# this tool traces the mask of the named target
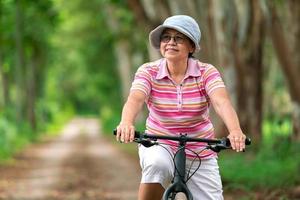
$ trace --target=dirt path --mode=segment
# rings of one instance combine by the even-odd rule
[[[64,129],[60,137],[53,141],[49,141],[42,144],[34,145],[20,155],[16,157],[16,162],[9,167],[0,167],[0,199],[17,200],[51,200],[55,199],[60,200],[122,200],[136,200],[139,181],[140,171],[137,160],[130,157],[119,151],[99,134],[101,132],[97,120],[93,119],[80,119],[78,118],[71,121]]]
[[[140,170],[137,159],[128,156],[116,148],[102,136],[98,121],[95,119],[84,119],[78,118],[71,121],[64,129],[60,137],[54,140],[45,141],[41,143],[32,145],[14,159],[16,161],[8,166],[0,166],[0,200],[105,200],[136,200],[140,174]],[[281,198],[284,192],[280,190],[274,191],[265,191],[251,192],[251,194],[245,194],[245,192],[231,191],[225,191],[224,195],[226,200],[247,199],[259,200],[298,199],[296,195],[284,196],[287,198]],[[300,188],[296,187],[294,193],[299,194]]]

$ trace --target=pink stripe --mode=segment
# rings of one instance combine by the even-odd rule
[[[208,103],[207,95],[216,88],[225,86],[220,75],[216,68],[210,64],[202,63],[194,59],[189,59],[188,64],[188,68],[182,86],[178,85],[177,86],[167,77],[169,77],[165,59],[161,59],[154,62],[145,64],[139,68],[135,76],[135,79],[132,85],[132,89],[138,89],[144,91],[149,97],[147,102],[149,111],[149,115],[146,123],[147,131],[154,134],[171,135],[175,135],[181,133],[185,133],[193,137],[199,137],[210,138],[214,137],[214,133],[213,126],[209,118],[208,112],[209,101]],[[198,143],[195,145],[191,145],[187,146],[194,151],[198,152],[203,148],[203,144]],[[210,151],[201,152],[201,158],[206,158],[216,156],[215,154]],[[195,157],[192,152],[187,151],[188,157]],[[176,144],[176,142],[168,141],[164,141],[164,143],[172,144]]]

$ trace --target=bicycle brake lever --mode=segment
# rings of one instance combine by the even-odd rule
[[[221,150],[226,149],[230,149],[231,147],[226,146],[218,144],[213,144],[215,145],[209,145],[208,148],[209,149],[217,153],[219,153]]]
[[[228,138],[223,138],[220,143],[216,144],[212,144],[208,145],[208,149],[209,149],[217,153],[218,153],[222,150],[226,149],[230,149],[231,147],[230,142]]]
[[[147,148],[157,144],[156,142],[150,140],[144,139],[143,139],[137,138],[139,139],[135,139],[134,141],[141,144]]]

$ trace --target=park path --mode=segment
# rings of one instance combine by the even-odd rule
[[[61,135],[56,139],[33,145],[17,156],[15,162],[10,166],[0,167],[0,199],[15,200],[92,200],[136,200],[140,174],[140,171],[137,159],[122,152],[101,135],[101,129],[97,119],[93,119],[75,118],[69,123],[64,128]]]
[[[75,118],[68,123],[64,128],[60,136],[54,139],[47,139],[40,143],[31,145],[21,153],[15,157],[13,162],[7,165],[0,165],[0,200],[136,200],[140,176],[140,170],[137,157],[127,155],[115,146],[115,142],[110,141],[101,135],[101,128],[97,119],[89,118]],[[248,198],[242,199],[265,200],[279,200],[284,192],[280,190],[271,191],[268,190],[264,191],[254,191],[248,194]],[[235,200],[240,199],[245,195],[245,191],[229,191],[225,189],[224,200]],[[283,199],[299,200],[300,189],[298,185],[290,198]]]

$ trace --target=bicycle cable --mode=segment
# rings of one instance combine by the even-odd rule
[[[205,148],[204,148],[200,151],[198,153],[192,150],[187,148],[187,150],[193,153],[195,154],[193,155],[196,155],[192,161],[187,174],[187,178],[186,182],[197,172],[200,167],[202,163],[201,157],[199,155],[204,151],[208,149],[206,146]],[[200,160],[199,161],[199,163],[197,167],[191,175],[189,175],[194,162],[195,162],[196,159]]]
[[[171,152],[170,151],[166,146],[173,146],[177,147],[177,145],[175,144],[170,144],[162,142],[157,142],[156,140],[156,145],[158,145],[165,149],[169,154],[172,159],[174,165],[174,169],[175,168],[173,177],[172,182],[174,181],[176,171],[177,171],[180,177],[187,183],[193,175],[197,172],[201,165],[201,157],[198,155],[200,154],[205,150],[210,149],[206,147],[204,148],[200,151],[198,153],[188,148],[184,147],[177,149],[175,153]],[[188,151],[192,152],[197,157],[194,157],[189,168],[188,172],[187,173],[187,177],[185,181],[185,174],[183,175],[179,174],[179,172],[175,162],[175,158],[177,154],[182,148],[185,148]],[[199,164],[198,165],[194,171],[191,175],[189,175],[191,171],[192,166],[196,159],[199,160]]]
[[[187,173],[187,177],[186,182],[188,182],[188,181],[196,172],[200,167],[201,165],[201,159],[199,155],[194,151],[190,149],[187,148],[187,150],[193,153],[195,153],[193,154],[197,156],[195,157],[194,157],[190,165],[189,169]],[[190,175],[191,170],[193,165],[196,160],[197,158],[199,161],[199,163],[195,171]]]
[[[198,155],[203,151],[207,149],[207,148],[202,149],[199,153],[196,152],[190,149],[185,147],[181,147],[181,148],[177,149],[174,155],[171,154],[168,149],[164,147],[169,153],[171,156],[173,161],[174,167],[175,168],[173,177],[172,182],[174,181],[176,170],[178,174],[184,181],[185,183],[197,172],[201,165],[201,157]],[[185,174],[180,174],[175,162],[175,158],[177,154],[182,148],[184,148],[188,151],[189,151],[196,155],[196,156],[191,163],[190,167],[187,173],[187,177],[185,180]],[[190,175],[191,168],[196,159],[200,160],[199,161],[199,163],[197,167],[194,172]],[[176,145],[168,144],[164,143],[159,143],[162,144],[173,146],[178,146]]]
[[[162,147],[169,153],[169,155],[171,156],[171,158],[173,158],[173,154],[170,152],[170,150],[166,147],[164,145],[168,145],[166,143],[160,143],[160,142],[156,144]],[[172,159],[174,163],[174,159]],[[174,164],[175,164],[175,163]]]
[[[179,173],[178,169],[176,165],[175,158],[179,150],[180,150],[184,147],[182,147],[178,149],[177,149],[175,153],[171,153],[167,148],[162,145],[166,145],[178,147],[177,146],[176,144],[169,144],[161,142],[159,142],[158,145],[163,147],[170,155],[172,159],[174,165],[175,171],[174,169],[174,174],[171,182],[175,181],[174,180],[176,171],[177,171],[180,177],[184,180],[184,176],[183,176],[180,174]]]

